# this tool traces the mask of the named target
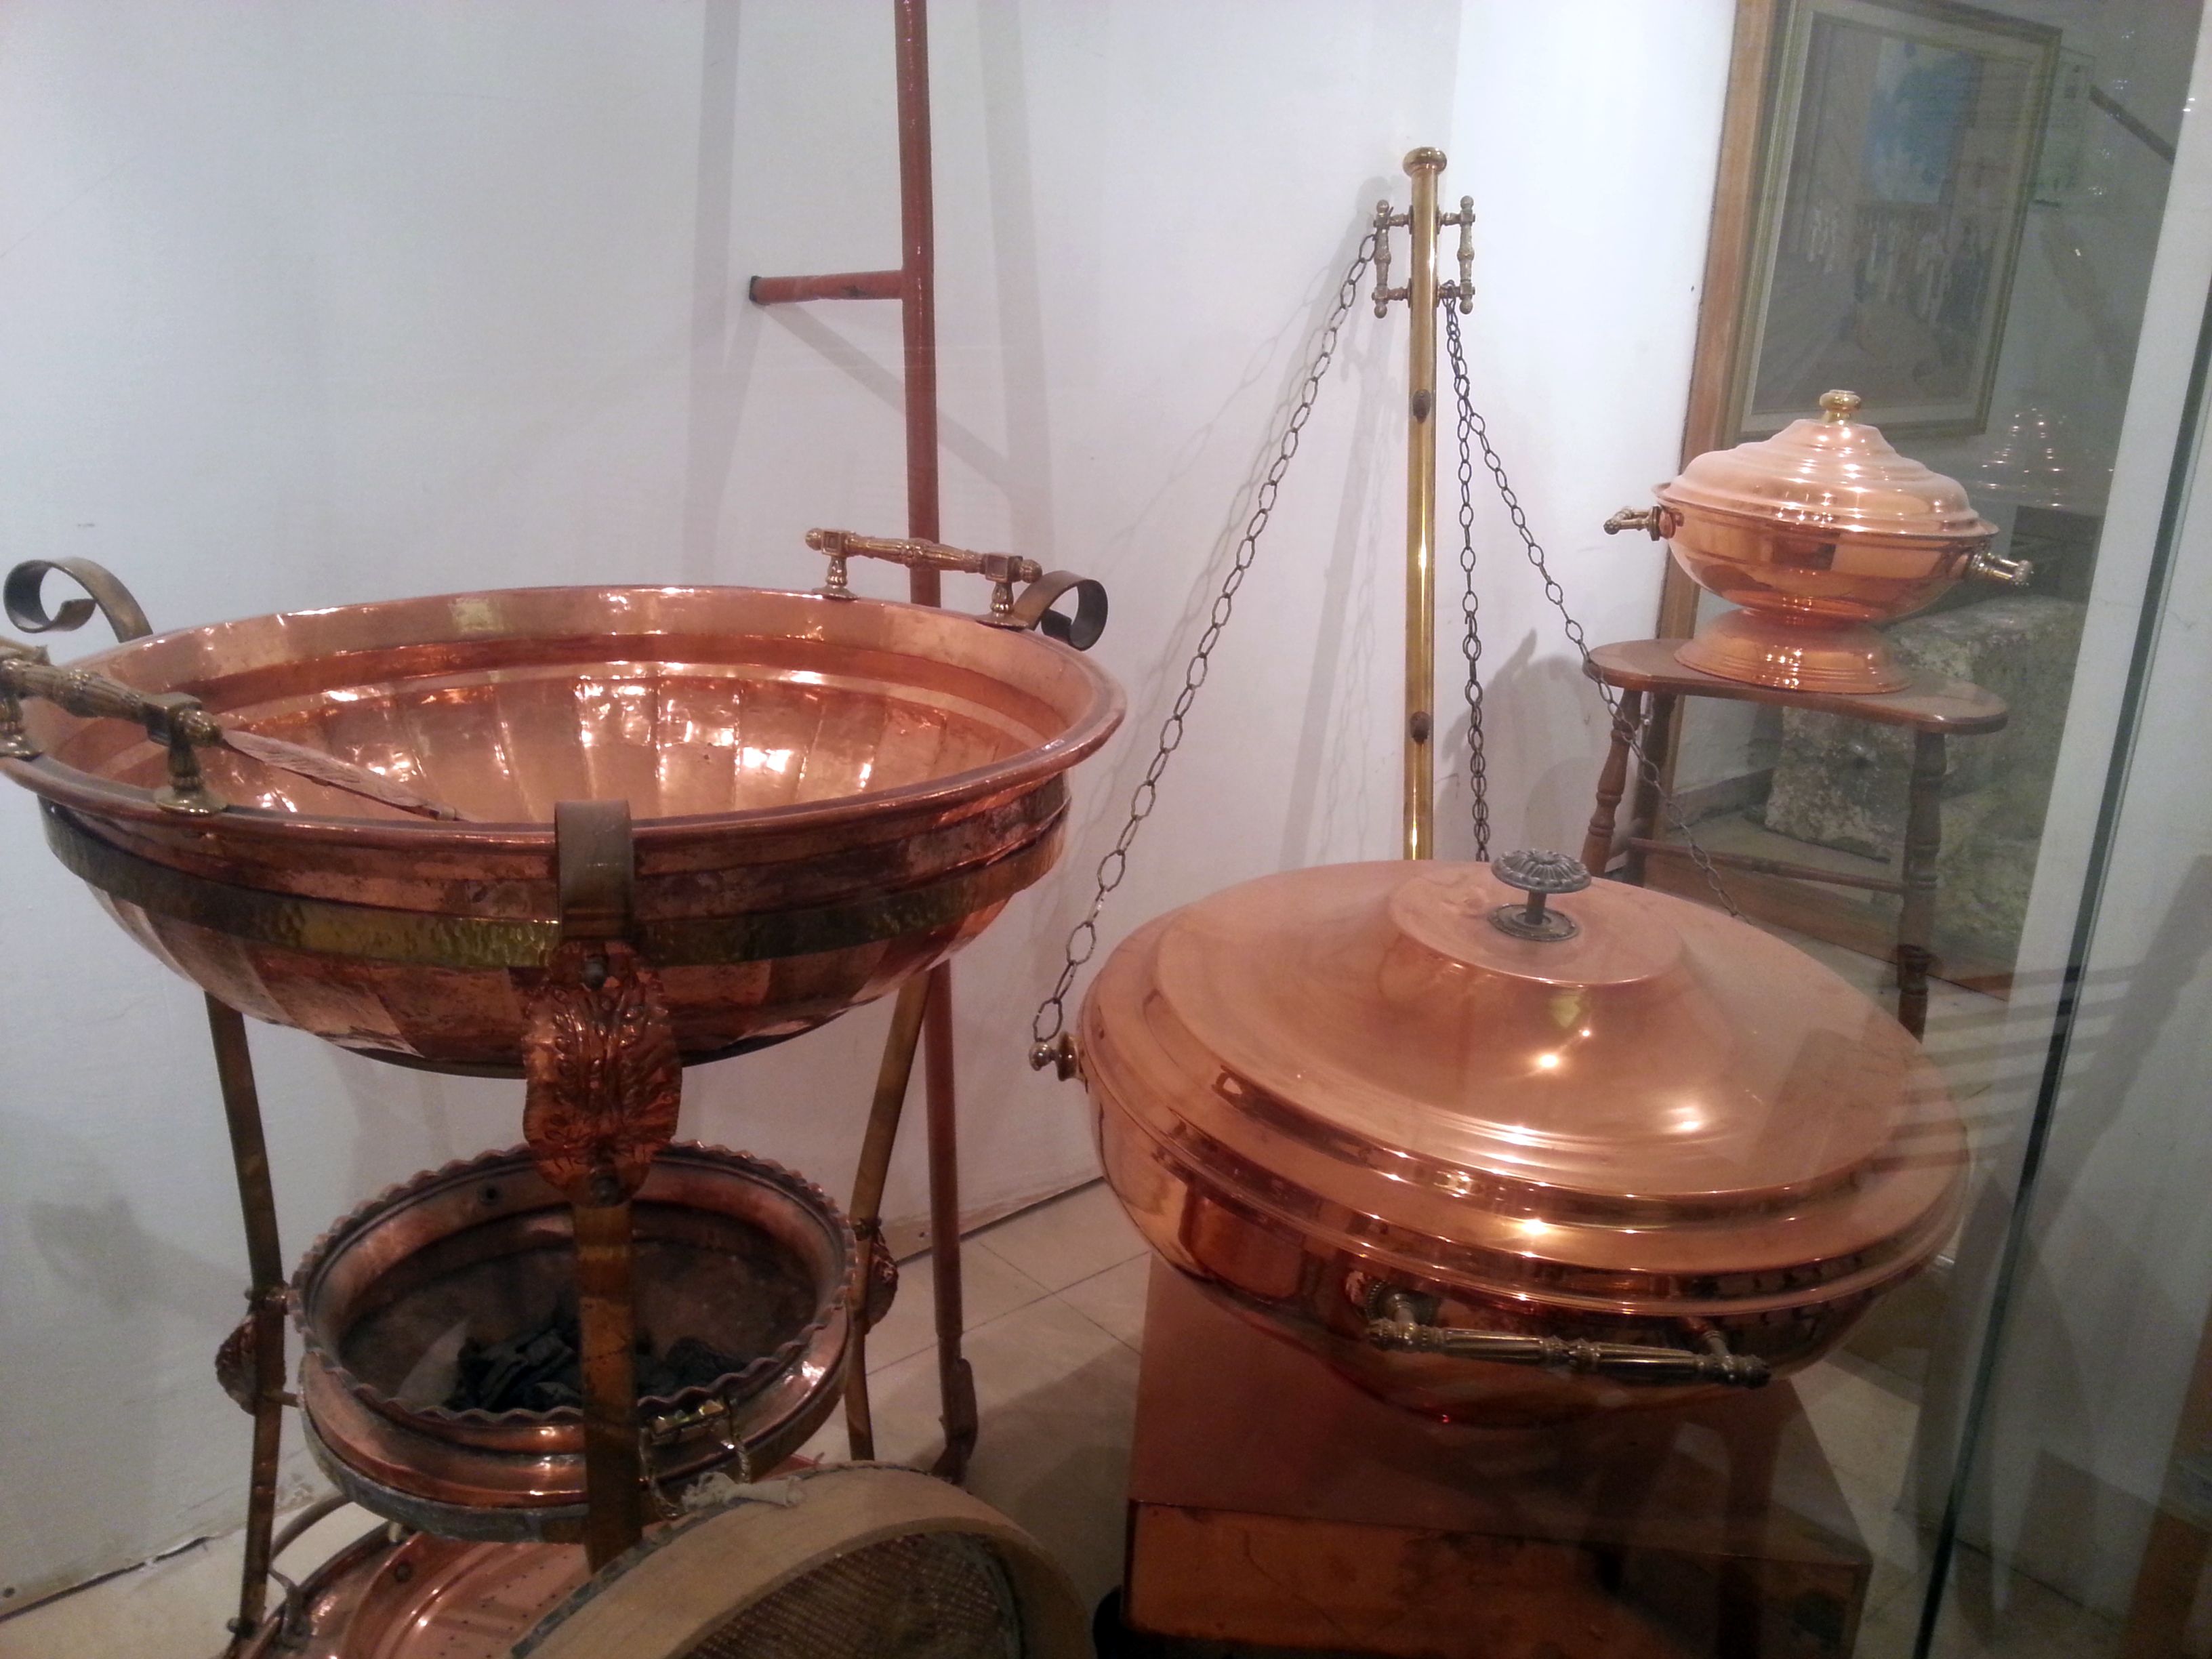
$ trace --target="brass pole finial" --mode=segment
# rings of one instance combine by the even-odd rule
[[[1442,172],[1448,165],[1445,152],[1432,147],[1419,147],[1407,153],[1403,161],[1403,170],[1410,176],[1423,173],[1435,173]]]

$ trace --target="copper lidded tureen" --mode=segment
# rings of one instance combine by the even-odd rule
[[[1771,438],[1700,455],[1656,490],[1656,507],[1624,510],[1606,523],[1607,533],[1638,527],[1669,542],[1675,562],[1696,583],[1737,609],[1712,618],[1677,653],[1684,664],[1724,678],[1812,692],[1873,693],[1901,690],[1909,681],[1872,623],[1897,619],[1929,605],[1964,576],[2024,585],[2033,567],[1991,553],[1996,527],[1980,518],[1957,483],[1898,453],[1874,425],[1855,419],[1860,398],[1844,390],[1823,394],[1820,417],[1796,421]]]
[[[1392,862],[1301,870],[1245,883],[1152,921],[1114,951],[1084,1002],[1078,1043],[1109,1182],[1155,1249],[1231,1304],[1389,1399],[1425,1412],[1504,1423],[1540,1421],[1762,1381],[1819,1358],[1880,1294],[1929,1261],[1953,1228],[1966,1176],[1964,1132],[1939,1073],[1908,1034],[1841,979],[1785,943],[1680,898],[1589,878],[1571,859],[1513,854],[1496,865]]]

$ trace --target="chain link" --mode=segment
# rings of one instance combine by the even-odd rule
[[[1468,713],[1468,772],[1474,857],[1479,862],[1489,860],[1491,831],[1488,800],[1483,688],[1480,678],[1481,647],[1474,527],[1472,439],[1476,424],[1456,304],[1443,305],[1449,368],[1457,403],[1459,519],[1462,538],[1459,562],[1464,575],[1462,610],[1463,626],[1462,649],[1468,667],[1464,690]]]
[[[1098,945],[1097,921],[1107,899],[1126,876],[1128,851],[1140,827],[1156,807],[1160,777],[1183,739],[1186,719],[1208,675],[1212,654],[1233,611],[1235,599],[1257,555],[1260,539],[1267,528],[1283,478],[1297,450],[1321,385],[1333,362],[1342,326],[1358,300],[1359,284],[1375,258],[1382,231],[1372,228],[1363,238],[1347,269],[1272,461],[1255,495],[1253,507],[1169,714],[1163,722],[1151,761],[1132,793],[1121,832],[1097,867],[1093,896],[1085,917],[1070,931],[1056,982],[1033,1017],[1031,1061],[1036,1066],[1053,1063],[1053,1046],[1066,1030],[1066,999]]]
[[[1685,850],[1727,914],[1741,921],[1741,913],[1724,887],[1710,857],[1698,843],[1671,793],[1661,782],[1657,766],[1646,751],[1642,734],[1624,722],[1614,690],[1591,673],[1591,653],[1582,626],[1568,609],[1563,589],[1549,568],[1545,551],[1530,530],[1525,513],[1489,437],[1485,420],[1472,404],[1455,315],[1446,310],[1446,332],[1452,361],[1455,391],[1460,400],[1459,417],[1463,455],[1467,434],[1472,434],[1527,557],[1542,581],[1545,598],[1560,617],[1565,635],[1609,714],[1614,735],[1625,740],[1636,761],[1639,779],[1651,790],[1673,827],[1680,833]],[[1480,689],[1470,684],[1468,697],[1471,708],[1480,709]],[[1461,559],[1472,580],[1472,546]],[[1470,679],[1479,656],[1479,642],[1470,660]],[[1479,744],[1479,737],[1471,731],[1470,744]]]

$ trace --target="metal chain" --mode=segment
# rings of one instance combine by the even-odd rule
[[[1480,678],[1480,601],[1477,588],[1474,522],[1472,439],[1476,425],[1456,305],[1447,301],[1443,306],[1449,368],[1457,402],[1459,518],[1462,538],[1459,562],[1464,574],[1462,609],[1463,625],[1462,647],[1467,667],[1464,692],[1468,712],[1468,772],[1474,857],[1479,862],[1489,860],[1491,830],[1488,803],[1483,688]]]
[[[1279,441],[1277,451],[1255,495],[1254,505],[1170,713],[1163,722],[1151,761],[1132,793],[1121,832],[1097,867],[1094,894],[1085,916],[1071,930],[1065,946],[1063,965],[1051,991],[1033,1016],[1031,1065],[1041,1067],[1060,1060],[1055,1046],[1065,1033],[1066,999],[1080,970],[1097,949],[1097,921],[1107,899],[1126,875],[1127,853],[1141,825],[1155,809],[1159,780],[1184,737],[1184,722],[1209,672],[1211,656],[1233,611],[1235,598],[1256,556],[1260,539],[1267,528],[1283,477],[1297,453],[1321,385],[1334,359],[1341,328],[1358,298],[1359,283],[1374,259],[1382,230],[1376,227],[1364,234],[1340,283],[1335,302],[1318,338],[1316,350]]]
[[[1447,336],[1452,357],[1455,389],[1460,399],[1460,421],[1462,434],[1471,432],[1527,556],[1542,581],[1545,597],[1560,617],[1565,634],[1611,717],[1613,732],[1627,742],[1643,783],[1651,788],[1671,824],[1680,835],[1685,849],[1719,902],[1731,916],[1741,920],[1741,913],[1724,887],[1709,856],[1698,843],[1671,793],[1662,785],[1657,767],[1646,752],[1641,733],[1628,729],[1621,718],[1618,698],[1612,688],[1589,673],[1591,656],[1582,626],[1567,608],[1563,588],[1549,569],[1545,551],[1528,526],[1527,517],[1489,437],[1483,416],[1472,406],[1455,316],[1446,308]],[[1469,687],[1470,705],[1479,707],[1480,689]],[[1462,565],[1471,567],[1471,552],[1462,554]]]

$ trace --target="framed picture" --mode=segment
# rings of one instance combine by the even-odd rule
[[[1979,432],[1984,427],[2024,218],[2036,191],[2039,144],[2059,57],[2059,30],[1946,0],[1786,0],[1766,20],[1767,70],[1729,386],[1727,442],[1767,435],[1813,410],[1822,391],[1842,386],[1860,392],[1864,416],[1893,434]]]

